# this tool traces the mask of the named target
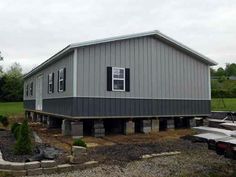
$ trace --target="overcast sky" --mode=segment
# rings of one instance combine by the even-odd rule
[[[153,30],[158,30],[193,49],[218,62],[220,66],[224,66],[225,63],[236,62],[236,0],[175,0],[171,1],[163,0],[65,0],[0,0],[0,50],[5,60],[0,62],[6,70],[12,62],[17,62],[21,64],[25,72],[29,71],[69,44],[79,42],[107,37]]]

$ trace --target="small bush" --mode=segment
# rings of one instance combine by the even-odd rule
[[[13,134],[16,140],[19,138],[21,125],[19,123],[19,126],[18,126],[14,129]]]
[[[16,122],[15,123],[11,125],[11,132],[14,133],[15,129],[20,126],[20,124]]]
[[[78,140],[74,140],[73,144],[74,146],[78,146],[85,147],[86,149],[87,146],[85,142],[81,139],[76,139]]]
[[[13,123],[15,124],[12,124],[11,128],[11,132],[12,132],[16,140],[17,138],[18,140],[20,128],[21,124],[17,123]]]
[[[9,125],[8,117],[0,115],[0,124],[1,122],[3,126],[6,127]]]
[[[17,126],[20,127],[18,131],[18,134],[16,134],[17,138],[17,141],[15,145],[15,153],[19,155],[30,154],[32,153],[32,145],[30,131],[31,133],[28,123],[29,122],[25,119],[23,123],[21,124],[23,125]],[[17,128],[14,130],[16,131]]]

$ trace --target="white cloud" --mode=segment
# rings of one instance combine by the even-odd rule
[[[15,61],[19,62],[23,66],[25,73],[42,62],[70,43],[107,37],[116,35],[133,33],[156,29],[209,57],[216,60],[221,66],[228,62],[236,62],[235,37],[236,39],[236,2],[227,0],[190,0],[172,0],[167,1],[153,0],[98,0],[72,0],[68,1],[60,0],[36,0],[32,1],[28,0],[20,0],[16,1],[10,0],[0,0],[0,49],[6,61],[1,61],[5,68]]]

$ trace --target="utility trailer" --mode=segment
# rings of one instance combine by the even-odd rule
[[[221,134],[211,133],[203,133],[201,134],[195,135],[193,136],[197,139],[196,140],[200,141],[205,142],[208,144],[208,149],[212,150],[216,150],[216,143],[219,141],[224,140],[235,139],[235,138],[225,135]]]
[[[225,154],[223,155],[228,158],[236,159],[236,138],[230,138],[232,139],[223,140],[223,139],[217,142],[216,145],[216,152],[217,154],[221,155]]]

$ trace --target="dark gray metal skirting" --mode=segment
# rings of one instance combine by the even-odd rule
[[[188,116],[195,115],[206,115],[210,114],[210,100],[180,100],[158,99],[141,99],[119,98],[93,98],[77,97],[75,98],[72,97],[68,98],[44,99],[43,102],[43,109],[42,111],[50,113],[66,115],[76,117],[92,117],[103,116],[103,117],[116,116],[166,116],[164,115],[173,116],[184,115]],[[28,109],[30,107],[30,103],[26,103]]]
[[[113,98],[75,98],[75,107],[74,111],[73,116],[141,116],[164,115],[197,115],[210,114],[210,100],[178,100],[158,99],[154,100],[150,99],[145,99]]]
[[[34,110],[35,108],[35,100],[24,100],[24,108],[26,109],[30,109]]]

